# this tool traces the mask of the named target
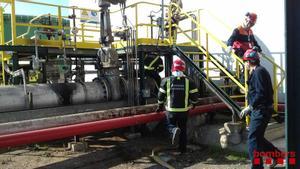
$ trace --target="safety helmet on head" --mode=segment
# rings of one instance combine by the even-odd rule
[[[177,71],[184,71],[185,69],[185,64],[181,59],[177,59],[173,61],[172,70],[172,72]]]
[[[253,49],[248,49],[244,54],[243,59],[244,61],[248,61],[252,62],[253,60],[253,62],[259,60],[260,58],[258,54],[257,50]]]
[[[255,13],[247,12],[245,16],[249,18],[249,21],[253,24],[255,24],[257,19],[257,14]]]

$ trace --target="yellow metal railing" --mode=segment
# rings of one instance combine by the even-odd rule
[[[272,76],[273,78],[273,83],[274,97],[273,95],[274,103],[274,108],[277,112],[278,108],[278,96],[279,88],[282,84],[285,78],[286,74],[285,75],[285,70],[271,59],[272,58],[263,54],[263,52],[261,56],[270,63],[272,64],[273,70]],[[212,17],[212,18],[218,22],[228,31],[232,31],[234,29],[225,23],[211,12],[209,10],[205,10],[208,15]],[[279,80],[278,77],[278,69],[280,72],[281,77]],[[247,76],[245,76],[245,79],[247,79]],[[236,67],[239,67],[239,64],[237,64],[238,66]],[[239,70],[238,68],[237,70]],[[247,73],[246,71],[245,73]]]
[[[4,21],[3,14],[4,10],[0,5],[0,45],[4,45],[5,41],[4,36],[5,35],[4,32]],[[2,51],[0,52],[1,56],[1,63],[2,67],[1,78],[1,84],[4,84],[5,86],[6,81],[5,77],[4,62],[4,52]]]
[[[126,13],[130,13],[131,11],[129,10],[133,10],[133,17],[134,15],[133,25],[132,25],[135,31],[135,35],[136,43],[135,45],[143,44],[154,45],[170,45],[175,40],[170,37],[164,37],[164,40],[158,40],[156,36],[154,37],[149,36],[151,28],[155,30],[154,32],[159,33],[160,29],[159,25],[148,22],[144,19],[139,19],[142,18],[143,14],[147,14],[143,11],[139,11],[144,9],[146,9],[142,7],[147,7],[147,9],[158,10],[161,8],[161,4],[152,3],[148,2],[141,1],[127,6],[126,9]],[[118,44],[119,43],[124,43],[120,41],[115,41],[114,46],[123,46]],[[169,26],[171,21],[166,18],[164,18],[164,23],[168,23]],[[116,14],[122,10],[116,10],[111,12],[111,14]],[[168,26],[165,26],[165,30],[167,30],[172,28]],[[164,5],[165,9],[167,10],[169,6],[170,5]],[[168,11],[164,11],[164,13],[170,12],[169,9]],[[177,26],[174,24],[170,26]],[[170,14],[167,15],[170,16]]]
[[[223,42],[216,37],[202,25],[199,23],[193,18],[188,13],[181,10],[181,13],[186,17],[192,21],[197,27],[199,29],[203,32],[205,32],[206,38],[206,49],[203,49],[203,47],[189,35],[188,35],[186,31],[179,27],[176,27],[181,31],[178,33],[183,33],[192,43],[194,45],[199,48],[199,50],[206,54],[207,60],[207,66],[205,67],[209,68],[208,63],[210,61],[214,63],[218,68],[224,72],[226,76],[227,76],[240,88],[245,91],[245,86],[238,81],[234,76],[232,76],[230,72],[228,72],[224,66],[218,62],[215,58],[211,57],[210,56],[208,46],[208,41],[209,39],[220,46],[224,49],[228,48],[227,47]],[[234,53],[233,58],[236,60],[241,64],[243,64],[242,60],[237,56]],[[173,5],[178,7],[179,8],[176,4],[173,4]]]
[[[69,24],[74,20],[68,16],[63,16],[62,13],[63,10],[69,10],[69,11],[73,10],[77,13],[82,11],[95,12],[100,12],[97,10],[84,8],[80,8],[75,6],[65,6],[33,1],[21,0],[0,0],[0,2],[9,4],[11,8],[10,10],[11,18],[11,32],[12,36],[11,40],[4,44],[17,45],[34,45],[34,40],[30,39],[30,37],[26,37],[29,33],[31,28],[48,29],[53,29],[54,31],[61,32],[64,30],[66,37],[73,37],[75,36],[72,31],[75,28],[72,26],[63,26],[63,20],[69,20]],[[86,21],[90,18],[77,17],[75,18],[76,24],[76,28],[78,31],[78,35],[76,35],[79,39],[76,44],[72,40],[69,42],[70,46],[80,48],[99,48],[100,46],[99,42],[94,40],[88,40],[93,38],[96,39],[100,38],[94,38],[93,32],[97,32],[100,37],[100,31],[99,26],[91,27],[86,23],[80,21]],[[53,15],[46,14],[42,14],[34,18],[30,21],[28,23],[16,22],[16,11],[15,4],[16,2],[21,3],[37,5],[50,7],[52,8],[56,8],[57,14]],[[63,44],[61,35],[54,39],[46,40],[38,39],[38,45],[42,45],[50,47],[57,47],[61,48]],[[42,24],[38,24],[34,23],[34,21],[46,15],[57,20],[57,23],[52,25]],[[17,27],[26,27],[28,28],[26,32],[21,34],[22,35],[17,35]],[[69,31],[71,33],[65,33]]]
[[[197,42],[190,37],[190,36],[186,33],[192,30],[184,30],[177,26],[180,31],[177,33],[181,33],[185,35],[194,45],[200,47],[199,49],[201,50],[200,30],[205,33],[205,40],[206,38],[205,46],[205,51],[201,51],[205,53],[207,57],[206,62],[207,68],[208,66],[208,61],[211,61],[215,63],[217,63],[213,61],[213,58],[208,56],[208,52],[204,52],[209,51],[208,46],[208,36],[213,41],[220,46],[225,50],[228,46],[220,40],[210,32],[209,32],[207,28],[200,24],[200,19],[196,20],[189,16],[190,12],[188,13],[181,10],[181,13],[190,19],[193,23],[197,25],[197,30],[193,30],[194,31],[198,31],[198,42]],[[269,57],[263,54],[261,56],[273,65],[273,79],[274,83],[273,87],[274,93],[274,108],[277,112],[278,106],[278,91],[279,87],[282,83],[285,77],[285,73],[284,69],[277,64]],[[231,57],[235,59],[236,65],[236,77],[239,77],[240,72],[239,71],[239,67],[244,65],[243,61],[236,55],[233,53],[231,53]],[[248,87],[246,83],[243,85],[238,82],[235,78],[228,74],[224,71],[227,76],[243,90],[246,91],[248,90]],[[228,30],[230,27],[226,25],[223,21],[219,19],[210,12],[208,10],[208,14],[210,15]],[[278,82],[277,73],[279,69],[281,72],[281,78]],[[244,71],[245,75],[245,79],[248,79],[248,70]],[[197,15],[199,19],[200,17],[200,11],[202,11],[202,9],[198,9],[200,10],[197,10]],[[222,70],[223,70],[223,65],[218,65],[216,66]],[[247,106],[247,99],[245,99],[246,104]],[[179,7],[175,4],[172,5],[177,6],[178,9]],[[245,94],[245,98],[247,97]]]

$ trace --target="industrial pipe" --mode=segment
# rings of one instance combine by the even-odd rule
[[[30,103],[27,103],[26,100],[27,95],[24,95],[24,91],[22,86],[20,85],[4,87],[0,87],[0,112],[17,111],[22,110],[44,108],[55,107],[60,106],[75,105],[89,103],[96,103],[107,102],[113,93],[121,93],[120,89],[114,88],[116,90],[111,90],[111,85],[103,79],[98,82],[74,83],[66,83],[44,84],[30,84],[26,85],[27,92],[32,94],[32,97],[30,99]]]
[[[53,140],[71,137],[75,135],[84,135],[89,133],[106,131],[125,127],[157,121],[164,120],[165,114],[161,112],[159,113],[152,113],[136,115],[125,117],[96,121],[77,124],[70,125],[37,130],[3,135],[0,136],[0,148],[9,147],[14,147],[33,143]],[[223,110],[229,108],[223,103],[214,103],[210,104],[198,106],[188,112],[190,116],[197,115],[204,113],[214,112],[218,110]],[[284,107],[283,103],[278,106],[282,110]]]
[[[38,130],[17,133],[4,135],[0,135],[0,148],[9,147],[13,147],[39,142],[54,140],[70,137],[77,135],[84,135],[90,133],[97,132],[101,132],[125,127],[162,120],[166,116],[161,112],[159,113],[153,113],[137,115],[126,117],[97,121],[90,122],[71,125]],[[217,104],[202,105],[197,107],[189,112],[189,115],[195,115],[203,113],[211,112],[213,111],[226,109],[228,107],[223,103],[215,103]]]

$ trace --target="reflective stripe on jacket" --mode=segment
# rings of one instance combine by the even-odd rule
[[[192,81],[185,77],[178,77],[172,76],[164,79],[161,83],[161,84],[158,95],[158,103],[161,104],[165,104],[165,107],[167,111],[172,112],[185,112],[189,110],[190,106],[190,104],[196,104],[198,99],[198,90],[195,85]]]

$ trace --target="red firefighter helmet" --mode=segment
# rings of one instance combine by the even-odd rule
[[[255,61],[260,59],[260,58],[257,51],[254,49],[249,49],[244,53],[243,60],[246,61]]]
[[[181,59],[177,59],[173,61],[172,70],[172,72],[177,71],[184,71],[185,69],[185,64]]]

